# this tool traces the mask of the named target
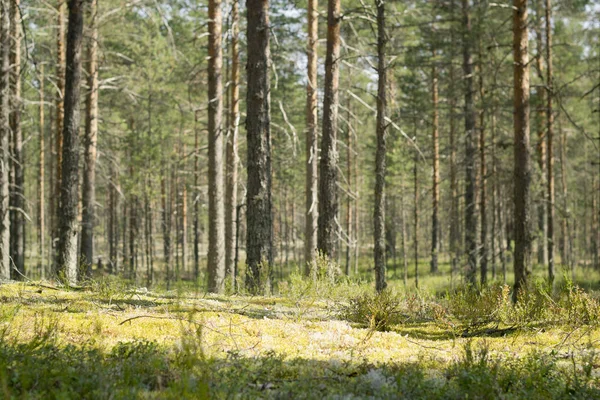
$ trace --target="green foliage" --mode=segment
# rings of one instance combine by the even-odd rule
[[[348,304],[342,306],[339,312],[340,317],[348,321],[357,323],[372,330],[381,331],[388,331],[392,325],[400,323],[404,321],[401,312],[401,306],[397,295],[388,290],[383,291],[375,294],[366,293],[358,297],[350,299]]]

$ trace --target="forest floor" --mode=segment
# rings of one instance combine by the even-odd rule
[[[457,292],[444,297],[420,292],[374,296],[369,285],[346,281],[334,283],[325,280],[308,282],[294,276],[280,288],[281,296],[221,296],[196,293],[192,290],[156,291],[129,288],[115,279],[102,279],[77,290],[62,289],[43,282],[0,284],[0,392],[4,398],[84,398],[88,399],[175,398],[462,398],[600,398],[600,308],[597,296],[565,284],[553,297],[538,287],[516,307],[510,303],[508,286],[494,285],[481,293]]]

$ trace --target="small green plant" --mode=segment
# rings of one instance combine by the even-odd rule
[[[358,297],[352,298],[349,303],[340,307],[339,314],[341,318],[351,322],[355,322],[372,330],[379,331],[388,331],[392,325],[400,323],[404,320],[401,313],[401,303],[397,295],[396,295],[389,290],[385,290],[376,294],[364,294]]]

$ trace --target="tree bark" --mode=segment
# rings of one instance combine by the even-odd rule
[[[54,182],[54,195],[50,197],[53,202],[52,213],[53,217],[51,220],[52,240],[53,246],[58,246],[59,226],[59,222],[57,216],[60,209],[61,193],[62,171],[63,141],[64,117],[65,79],[65,64],[66,60],[65,45],[65,3],[67,0],[58,0],[57,11],[58,15],[57,20],[57,59],[55,77],[57,94],[55,108],[56,106],[55,150],[56,172]]]
[[[40,278],[45,279],[45,265],[44,260],[45,248],[44,244],[45,238],[45,168],[45,139],[44,135],[45,131],[45,116],[44,87],[44,65],[40,63],[39,80],[39,97],[40,101],[39,110],[39,153],[38,176],[38,241],[40,262],[39,260]]]
[[[97,0],[91,0],[89,11],[89,34],[87,50],[87,76],[88,92],[86,98],[86,113],[84,147],[84,160],[82,204],[81,257],[81,262],[87,266],[87,273],[90,274],[93,263],[94,249],[94,227],[96,222],[95,203],[95,179],[97,144],[98,122],[98,81],[97,48],[98,35],[97,24]]]
[[[440,181],[439,164],[439,132],[438,127],[439,123],[438,106],[438,76],[436,62],[436,53],[435,48],[432,51],[433,64],[432,69],[432,103],[433,107],[432,124],[432,137],[433,159],[432,188],[432,224],[431,259],[431,264],[430,269],[431,273],[438,273],[439,236],[440,231],[439,220],[439,206],[440,194],[439,185]]]
[[[353,171],[352,167],[353,155],[353,135],[351,122],[350,99],[348,95],[347,108],[348,109],[347,116],[348,124],[347,131],[346,171],[348,186],[348,192],[346,204],[346,229],[348,240],[346,248],[345,273],[349,277],[351,269],[351,250],[353,233],[352,224],[352,198],[354,197],[352,185],[353,179],[352,175]]]
[[[568,207],[568,190],[566,172],[566,162],[567,138],[566,131],[561,130],[560,118],[559,120],[559,129],[561,133],[560,161],[561,173],[562,204],[563,210],[563,215],[561,221],[561,261],[564,266],[570,265],[569,225],[568,222],[570,217],[570,213]]]
[[[472,48],[473,35],[471,26],[470,7],[469,0],[462,0],[463,24],[463,71],[465,83],[465,97],[464,101],[465,115],[465,129],[466,133],[465,138],[466,147],[465,158],[466,174],[465,197],[465,243],[468,259],[468,268],[466,274],[467,282],[471,285],[476,285],[477,262],[477,238],[476,187],[476,171],[475,126],[475,120],[476,118],[473,101],[473,71]]]
[[[387,123],[385,119],[387,111],[387,76],[386,53],[387,36],[385,24],[385,0],[375,0],[377,9],[377,41],[378,63],[377,69],[378,75],[378,83],[377,106],[376,128],[377,140],[375,177],[376,181],[375,185],[374,224],[374,256],[376,287],[377,292],[383,291],[387,286],[386,280],[385,239],[385,190],[386,168],[386,157]]]
[[[483,57],[481,38],[479,38],[478,43],[478,64],[479,76],[478,76],[480,103],[481,109],[479,113],[479,149],[480,161],[479,170],[480,180],[479,203],[479,210],[481,223],[480,230],[480,250],[479,254],[480,262],[480,283],[482,287],[487,284],[488,266],[488,249],[487,234],[488,230],[487,221],[487,178],[486,147],[485,110],[487,106],[486,102],[484,80],[484,73],[483,66],[485,65]]]
[[[65,279],[68,284],[72,285],[76,284],[78,269],[77,251],[79,179],[79,136],[80,114],[79,110],[80,102],[81,52],[83,33],[83,0],[69,0],[68,7],[69,12],[67,42],[64,108],[64,117],[62,167],[61,200],[58,215],[60,231],[58,253],[57,273],[60,279]]]
[[[318,213],[318,132],[317,124],[318,111],[318,84],[317,80],[318,74],[318,0],[308,0],[308,33],[307,54],[308,58],[307,69],[307,75],[308,79],[307,88],[306,113],[306,189],[306,201],[305,214],[306,218],[304,250],[305,262],[304,274],[308,276],[315,260],[317,245]]]
[[[546,85],[547,89],[546,99],[547,101],[546,118],[547,124],[546,128],[547,162],[547,176],[546,180],[547,186],[547,245],[548,267],[548,277],[550,285],[554,285],[555,274],[554,251],[554,214],[555,198],[554,175],[553,138],[554,133],[553,98],[553,76],[552,53],[552,26],[551,21],[552,15],[551,0],[546,0],[545,14],[546,30],[546,51],[547,73]]]
[[[339,97],[339,64],[340,42],[341,8],[340,0],[328,0],[328,9],[327,51],[326,55],[324,93],[322,138],[321,144],[320,175],[318,202],[319,207],[318,224],[318,250],[325,256],[331,259],[335,259],[336,245],[338,241],[338,227],[337,218],[339,206],[337,184],[338,175],[337,168],[338,156],[336,147]]]
[[[537,133],[537,158],[539,171],[542,184],[541,194],[537,212],[538,214],[538,229],[541,236],[537,243],[538,263],[548,265],[547,210],[546,176],[547,174],[546,167],[547,163],[546,158],[546,112],[545,89],[536,89],[536,93],[538,98],[537,105],[536,119]],[[536,0],[535,5],[535,9],[536,17],[534,27],[536,39],[536,69],[539,79],[542,84],[545,82],[544,72],[544,43],[542,23],[543,19],[542,0]]]
[[[222,118],[223,110],[221,69],[222,65],[221,34],[221,27],[222,21],[220,0],[209,0],[209,37],[208,98],[209,102],[208,114],[209,186],[209,237],[208,260],[208,292],[220,293],[224,290],[225,268],[225,236],[224,227],[225,221],[223,199],[223,133]]]
[[[513,28],[514,114],[514,238],[515,242],[514,257],[514,268],[515,278],[513,296],[513,301],[517,301],[520,290],[526,286],[530,273],[531,233],[530,218],[530,189],[531,181],[529,119],[529,73],[527,11],[527,0],[513,0]]]
[[[269,0],[247,0],[247,28],[248,48],[247,73],[247,116],[246,120],[247,138],[247,191],[246,206],[247,228],[246,236],[247,267],[246,284],[250,293],[258,293],[263,283],[268,283],[270,276],[263,276],[270,272],[273,261],[272,188],[270,115],[270,94],[269,73],[270,61],[269,38],[270,34],[269,17]]]
[[[414,256],[415,278],[415,287],[418,288],[419,286],[418,259],[418,238],[419,210],[419,202],[418,171],[417,167],[418,163],[418,155],[415,150],[414,161],[413,174],[414,192],[413,196],[414,200],[414,230],[413,234]],[[416,125],[415,128],[416,131]]]
[[[11,257],[14,268],[10,271],[13,279],[21,280],[25,273],[25,219],[24,215],[25,209],[24,175],[23,140],[21,125],[21,110],[22,106],[21,91],[21,29],[20,0],[11,0],[11,19],[10,28],[12,40],[10,60],[11,68],[10,124],[12,136],[12,151],[11,160],[13,184],[10,196],[10,241]]]
[[[0,117],[0,279],[11,279],[10,251],[10,230],[9,207],[9,148],[10,126],[10,24],[10,17],[9,0],[0,0]]]
[[[239,12],[238,0],[233,0],[232,7],[232,32],[231,45],[232,51],[231,56],[232,60],[231,67],[231,107],[229,111],[230,118],[229,137],[227,143],[226,156],[227,174],[225,206],[226,220],[225,219],[226,261],[226,268],[227,278],[232,281],[235,274],[234,268],[235,250],[235,243],[237,200],[238,158],[238,133],[240,116],[239,107]]]
[[[161,179],[161,209],[163,241],[163,247],[165,267],[165,277],[168,291],[170,287],[171,277],[171,225],[170,221],[171,217],[169,196],[167,192],[167,185],[166,180],[167,172],[164,170]]]
[[[455,30],[454,25],[450,28],[451,43],[450,52],[450,62],[448,67],[449,81],[449,120],[450,170],[450,192],[451,198],[450,219],[449,245],[451,256],[451,281],[454,282],[454,276],[458,269],[459,247],[460,241],[459,222],[459,200],[457,171],[456,120],[455,116],[457,97],[456,98],[455,70],[453,62],[455,57]],[[451,17],[454,18],[454,13],[455,5],[454,0],[451,1]]]
[[[194,257],[194,280],[197,285],[199,277],[200,243],[200,162],[200,147],[198,123],[198,113],[196,110],[195,114],[194,135],[195,133],[194,161],[194,217],[193,229],[194,231],[194,241],[193,245]],[[161,183],[162,201],[163,217],[163,235],[166,231],[165,222],[166,215],[164,213],[166,204],[164,190],[164,178]]]

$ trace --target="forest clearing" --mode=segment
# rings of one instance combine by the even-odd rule
[[[0,0],[0,398],[13,399],[291,399],[600,399],[600,0],[368,0]]]
[[[17,283],[0,286],[2,347],[0,380],[4,398],[160,398],[391,398],[429,399],[564,398],[592,399],[600,397],[600,302],[561,282],[561,293],[551,298],[541,291],[524,300],[522,309],[513,310],[508,287],[491,286],[477,299],[459,291],[437,297],[427,290],[385,297],[377,303],[370,285],[323,279],[308,283],[299,276],[292,276],[277,296],[205,295],[185,286],[169,292],[130,288],[108,278],[76,291],[54,288],[42,283]],[[370,310],[384,317],[372,324]]]

